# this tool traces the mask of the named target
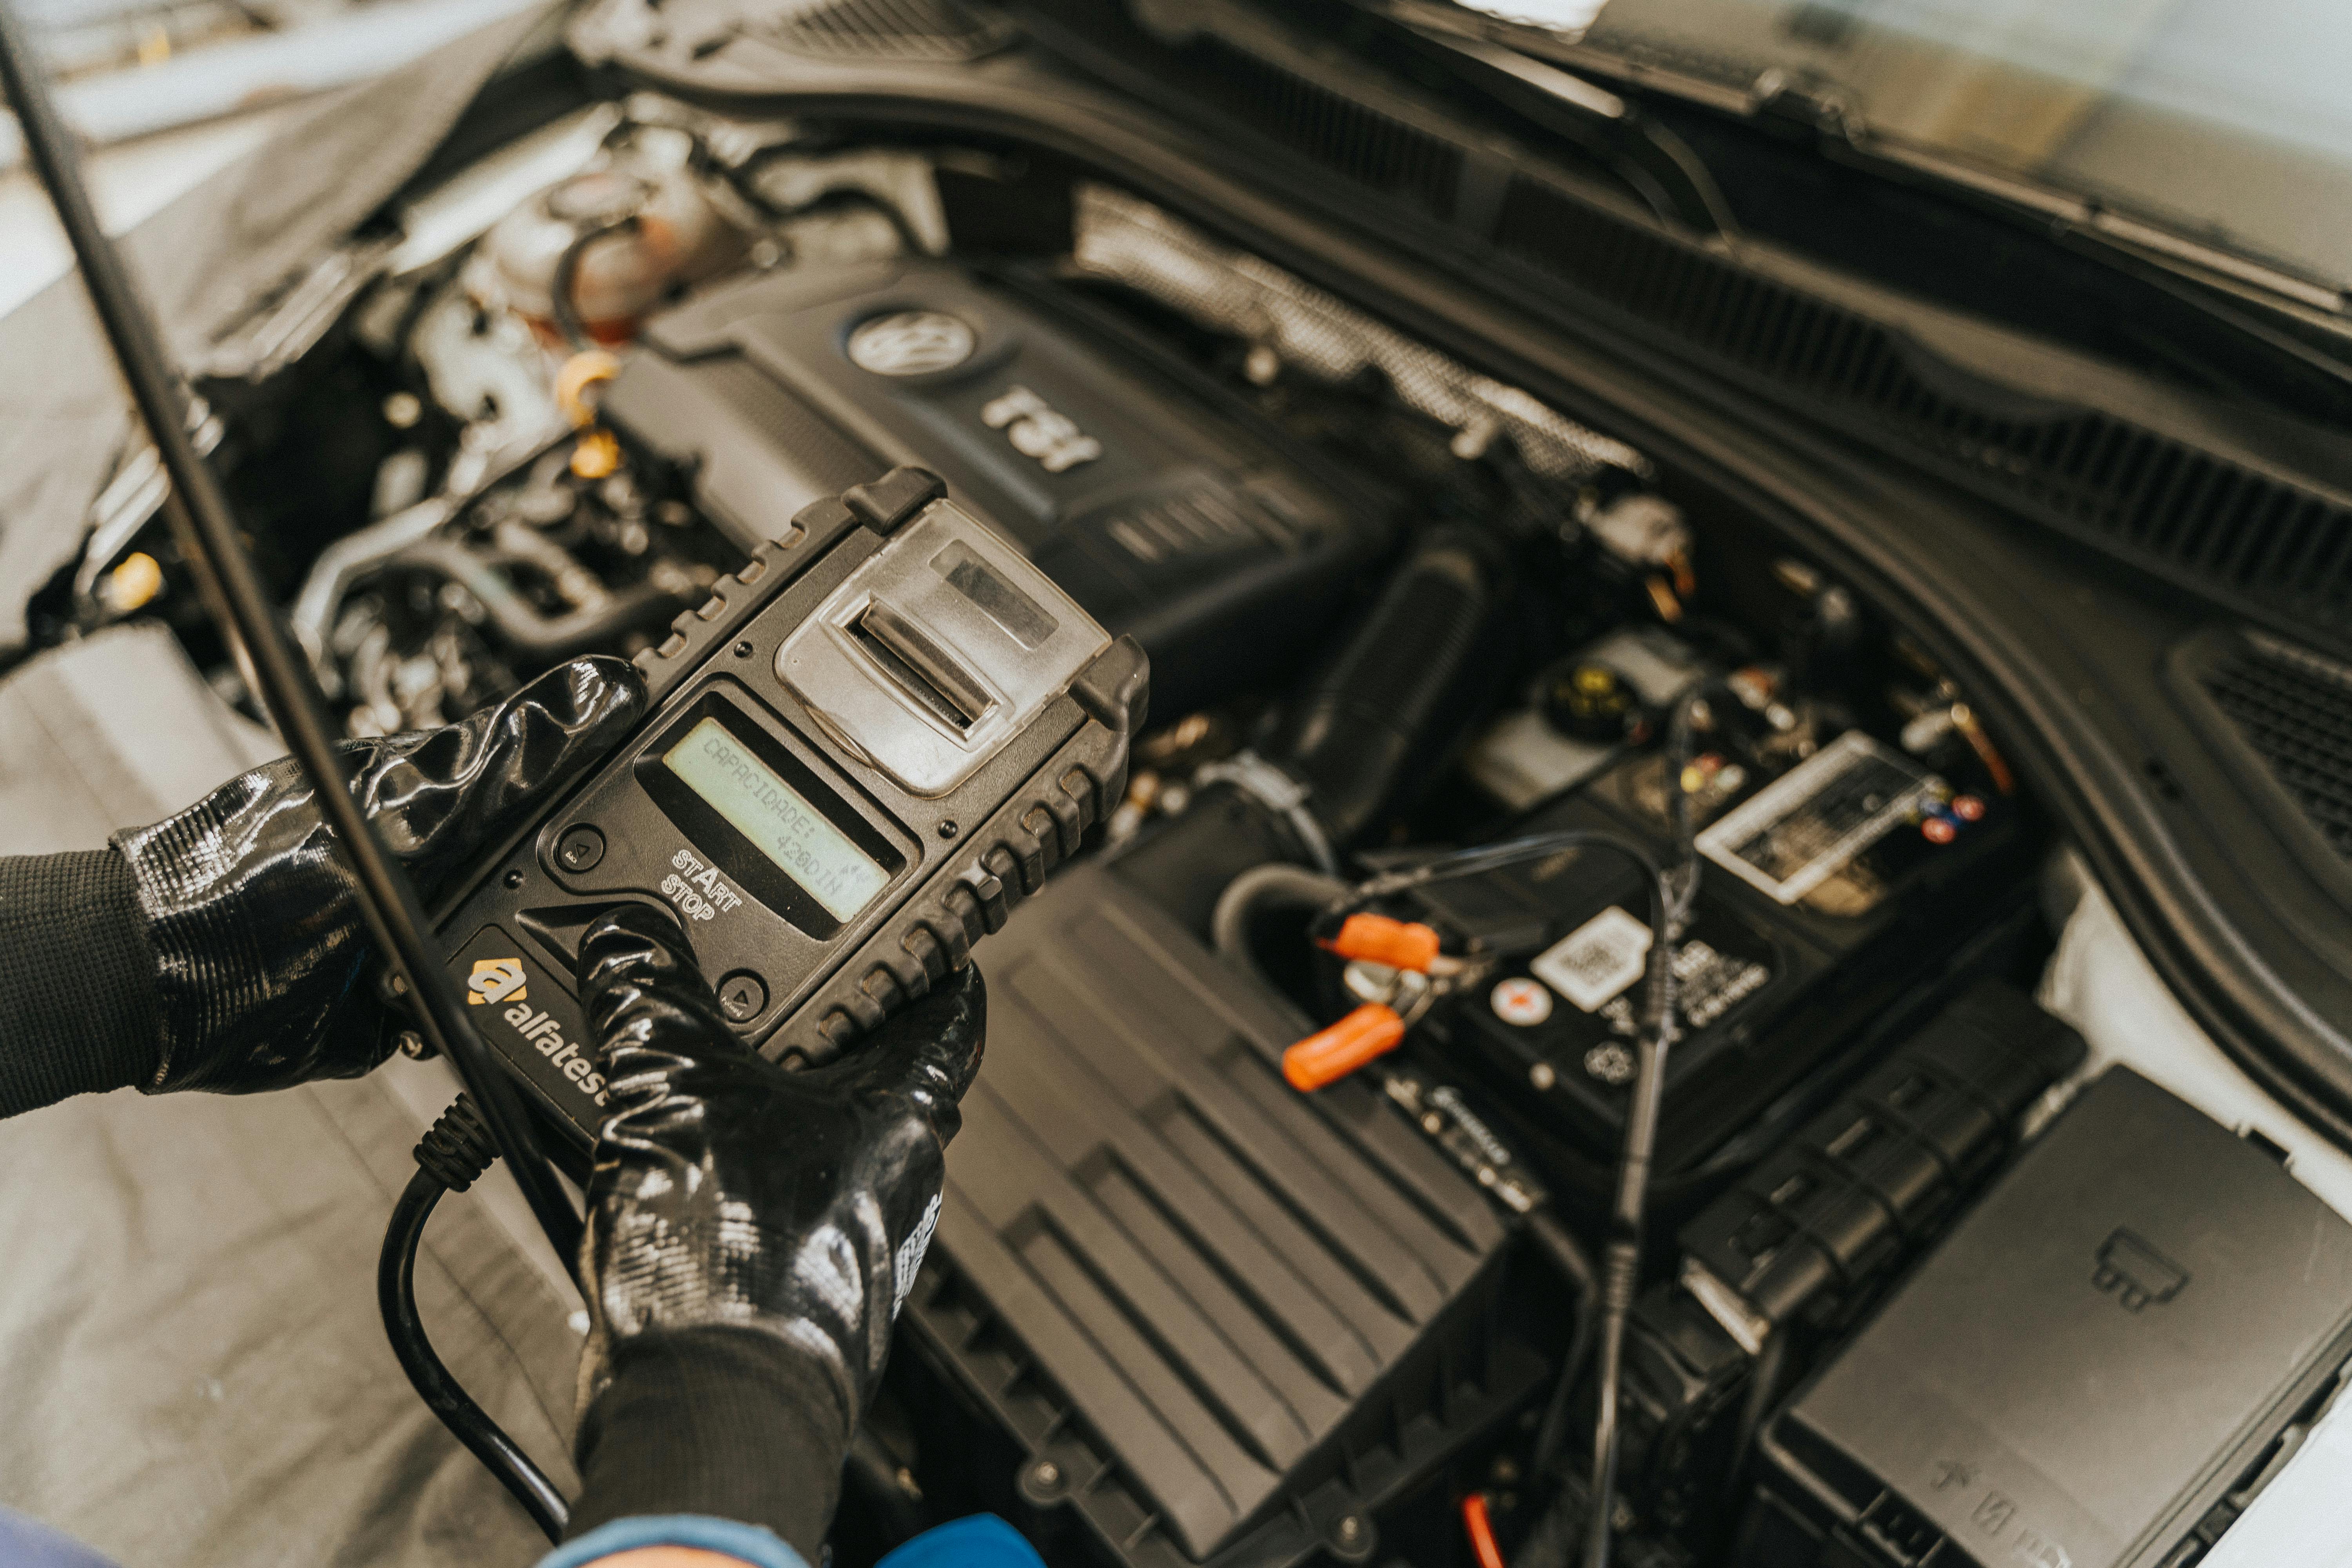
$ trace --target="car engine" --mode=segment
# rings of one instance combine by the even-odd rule
[[[1003,1513],[1058,1564],[1470,1563],[1462,1503],[1525,1545],[1513,1561],[1567,1563],[1582,1531],[1596,1235],[1628,1118],[1653,928],[1636,864],[1575,847],[1414,881],[1426,859],[1585,830],[1631,842],[1671,873],[1675,1044],[1649,1198],[1653,1247],[1627,1321],[1616,1508],[1625,1562],[1927,1564],[1960,1526],[1892,1501],[1857,1458],[1855,1382],[1935,1316],[1931,1301],[1863,1331],[1894,1290],[1913,1301],[1978,1194],[2060,1116],[2084,1046],[2028,997],[2052,939],[2032,893],[2051,833],[1969,700],[1916,637],[1757,521],[1679,488],[1649,456],[1134,193],[1037,157],[947,142],[874,146],[643,94],[561,119],[413,203],[217,352],[202,384],[219,457],[294,632],[351,737],[451,721],[572,654],[655,649],[803,505],[904,463],[923,467],[1151,662],[1152,709],[1122,806],[1063,865],[1006,865],[1028,899],[983,956],[995,1011],[929,1262],[908,1300],[887,1400],[857,1439],[834,1561],[855,1563],[960,1510]],[[131,453],[94,511],[88,552],[34,605],[50,641],[136,617],[165,620],[226,700],[256,710],[155,511],[152,454]],[[2144,1512],[2207,1522],[2326,1393],[2315,1374],[2197,1451]],[[1434,933],[1418,957],[1325,928],[1318,910],[1369,875],[1378,930]],[[1295,1050],[1365,1017],[1391,1033],[1324,1077]],[[2168,1268],[2118,1243],[2116,1289],[2160,1292]],[[2281,1328],[2312,1367],[2335,1318]]]

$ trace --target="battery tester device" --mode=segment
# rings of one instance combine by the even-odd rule
[[[679,918],[724,1015],[761,1054],[790,1067],[823,1063],[946,974],[1123,798],[1129,739],[1145,716],[1148,664],[1132,638],[1113,639],[1013,546],[944,496],[944,484],[924,469],[904,468],[810,507],[635,662],[648,682],[652,717],[556,808],[488,863],[436,922],[439,940],[488,1043],[576,1143],[592,1144],[611,1100],[573,986],[579,940],[598,915],[627,900],[665,904]]]

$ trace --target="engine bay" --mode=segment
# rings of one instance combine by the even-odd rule
[[[908,1299],[887,1395],[853,1452],[833,1561],[861,1563],[937,1521],[985,1508],[1013,1521],[1055,1564],[1461,1564],[1574,1561],[1589,1513],[1596,1275],[1646,1028],[1653,944],[1671,940],[1664,1072],[1642,1273],[1626,1313],[1612,1529],[1630,1564],[2194,1563],[2326,1405],[2352,1341],[2327,1282],[2352,1264],[2352,1235],[2258,1152],[2145,1082],[2076,1097],[2084,1041],[2030,999],[2054,938],[2035,895],[2056,837],[1964,690],[1910,631],[1802,553],[1634,448],[1089,170],[1001,147],[866,144],[640,94],[531,132],[350,248],[220,349],[202,383],[215,454],[288,621],[351,738],[452,722],[573,654],[657,651],[803,506],[901,464],[922,466],[1151,665],[1152,700],[1122,804],[1062,863],[1008,867],[1029,900],[982,956],[996,1009],[929,1264]],[[2137,1354],[2099,1339],[2214,1268],[2152,1220],[2098,1224],[2081,1259],[2040,1247],[2010,1180],[2143,1146],[2151,1117],[2218,1173],[2135,1189],[2194,1234],[2200,1194],[2230,1187],[2277,1237],[2305,1226],[2325,1265],[2255,1331],[2285,1375],[2242,1365],[2194,1383],[2200,1425],[2137,1489],[2066,1472],[2063,1420],[1972,1409],[1930,1453],[1863,1408],[1898,1363],[1943,1398],[1973,1363],[1934,1336],[1940,1311],[2002,1321],[1964,1259],[2017,1253],[2019,1300],[2079,1273],[2114,1310],[2030,1343],[1971,1342],[2016,1366]],[[84,557],[35,598],[36,636],[53,644],[132,619],[167,623],[224,701],[259,713],[157,513],[152,454],[131,450],[94,508]],[[2118,1398],[2090,1426],[2123,1429],[2165,1412]]]

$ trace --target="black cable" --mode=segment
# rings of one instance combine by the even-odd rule
[[[1768,1335],[1748,1371],[1748,1385],[1744,1396],[1733,1442],[1730,1460],[1725,1473],[1724,1510],[1728,1510],[1738,1503],[1742,1476],[1751,1451],[1775,1398],[1787,1359],[1789,1333],[1776,1329]]]
[[[1528,1474],[1532,1484],[1541,1485],[1549,1473],[1565,1434],[1570,1401],[1597,1337],[1597,1278],[1590,1255],[1552,1213],[1538,1209],[1528,1217],[1530,1237],[1567,1278],[1575,1297],[1575,1321],[1555,1387],[1548,1404],[1539,1429]]]
[[[1605,848],[1623,856],[1637,866],[1650,887],[1654,943],[1667,941],[1668,890],[1661,868],[1644,849],[1625,837],[1604,830],[1571,829],[1543,833],[1444,853],[1416,864],[1384,872],[1356,885],[1346,897],[1326,908],[1323,918],[1344,916],[1379,900],[1434,882],[1475,875],[1572,849]]]
[[[361,891],[361,910],[371,936],[420,1005],[420,1022],[429,1041],[450,1058],[482,1111],[540,1224],[562,1258],[575,1258],[582,1225],[535,1141],[520,1098],[481,1041],[425,933],[430,929],[412,884],[378,839],[350,790],[310,669],[288,644],[215,477],[196,452],[186,427],[187,397],[153,320],[118,250],[98,220],[81,173],[78,145],[56,109],[31,39],[10,0],[0,0],[0,82],[16,110],[23,141],[72,246],[85,286],[173,489],[165,504],[169,522],[212,613],[233,648],[242,644],[270,718],[302,767]]]
[[[593,350],[596,345],[578,310],[575,296],[578,267],[588,247],[607,236],[639,227],[641,216],[634,213],[584,230],[568,243],[559,258],[550,281],[551,305],[553,319],[573,351]]]
[[[1614,834],[1588,830],[1563,830],[1456,851],[1372,878],[1325,910],[1324,921],[1403,890],[1550,856],[1568,849],[1605,848],[1628,858],[1641,868],[1650,888],[1652,942],[1645,967],[1645,1029],[1640,1044],[1598,1293],[1598,1396],[1594,1437],[1593,1501],[1586,1543],[1585,1568],[1606,1568],[1611,1548],[1610,1520],[1618,1455],[1618,1411],[1625,1328],[1638,1284],[1643,1233],[1668,1052],[1675,1037],[1673,894],[1666,875],[1643,848]],[[1679,774],[1669,786],[1680,790]]]
[[[380,1258],[378,1279],[379,1306],[394,1352],[415,1391],[448,1430],[497,1477],[552,1542],[560,1540],[569,1519],[568,1504],[543,1472],[467,1393],[434,1351],[416,1303],[415,1272],[419,1245],[433,1209],[445,1191],[463,1192],[487,1169],[493,1155],[486,1130],[470,1101],[461,1095],[421,1142],[415,1152],[419,1166],[394,1205]]]
[[[1693,763],[1695,710],[1703,698],[1705,686],[1695,686],[1677,700],[1668,724],[1666,753],[1668,774],[1664,782],[1675,846],[1675,862],[1669,871],[1675,877],[1671,914],[1675,927],[1681,928],[1694,910],[1702,869],[1696,850],[1695,806],[1685,778]]]

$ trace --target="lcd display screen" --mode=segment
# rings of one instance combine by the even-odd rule
[[[866,907],[888,881],[891,874],[859,849],[835,824],[742,744],[715,718],[704,718],[662,756],[670,772],[770,858],[835,919],[846,922]]]

